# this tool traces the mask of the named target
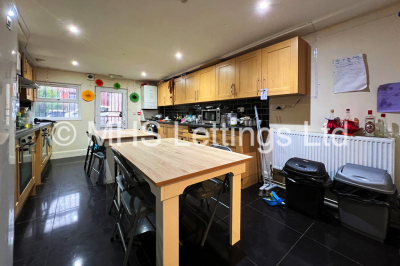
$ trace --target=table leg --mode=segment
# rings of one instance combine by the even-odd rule
[[[177,196],[172,198],[162,201],[157,196],[156,207],[156,265],[159,266],[179,266],[179,196]]]
[[[241,210],[241,174],[233,176],[230,177],[230,200],[231,204],[230,211],[230,244],[233,245],[239,241],[240,240],[240,236]]]
[[[105,172],[106,171],[105,183],[114,183],[115,179],[114,166],[114,155],[110,147],[106,147],[106,168]]]

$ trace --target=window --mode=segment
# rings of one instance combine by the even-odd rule
[[[56,118],[56,120],[76,120],[80,119],[80,86],[76,85],[60,84],[54,84],[38,83],[39,87],[37,90],[37,99],[34,105],[35,117],[43,119],[52,119]]]

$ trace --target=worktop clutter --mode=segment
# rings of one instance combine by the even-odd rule
[[[260,98],[248,98],[250,99],[228,100],[224,101],[203,103],[193,104],[175,105],[169,106],[163,106],[159,108],[159,112],[165,117],[172,119],[177,116],[182,117],[189,114],[192,110],[197,117],[200,115],[202,110],[206,110],[208,107],[213,106],[213,108],[220,108],[222,117],[225,113],[231,113],[229,112],[237,113],[237,118],[240,119],[241,117],[248,116],[253,119],[255,115],[254,106],[256,106],[258,111],[259,118],[262,127],[269,127],[269,100],[260,100]],[[243,112],[239,112],[237,108],[240,108],[243,107]]]

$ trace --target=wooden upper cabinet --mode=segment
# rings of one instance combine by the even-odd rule
[[[183,83],[183,79],[182,78],[178,78],[174,80],[175,84],[174,93],[174,104],[183,104],[184,102],[184,97],[185,95]]]
[[[182,77],[183,81],[183,87],[184,92],[183,97],[184,95],[183,102],[186,103],[192,103],[196,102],[197,97],[196,88],[196,73],[192,73]]]
[[[261,49],[253,52],[246,54],[236,58],[236,80],[235,97],[238,98],[256,97],[256,96],[260,95],[261,83]]]
[[[165,106],[165,83],[160,83],[158,86],[158,106]]]
[[[170,106],[174,104],[173,93],[170,92],[168,84],[170,83],[168,82],[163,83],[165,84],[164,92],[165,94],[165,106]]]
[[[196,101],[200,102],[213,101],[216,99],[215,90],[216,69],[215,65],[210,67],[206,68],[196,72],[197,78],[196,76],[197,86]]]
[[[294,38],[263,49],[262,50],[262,77],[263,87],[268,89],[268,96],[294,94],[306,94],[307,86],[307,63],[308,45],[305,41],[298,37]]]
[[[216,73],[216,78],[215,99],[218,100],[233,99],[234,97],[235,79],[236,71],[235,73],[236,65],[236,59],[232,59],[218,64],[217,63],[215,71]]]

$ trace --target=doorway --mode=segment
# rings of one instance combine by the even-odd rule
[[[101,130],[108,128],[114,128],[127,129],[127,90],[123,89],[116,90],[116,89],[100,87],[96,87],[95,121],[96,129]]]

